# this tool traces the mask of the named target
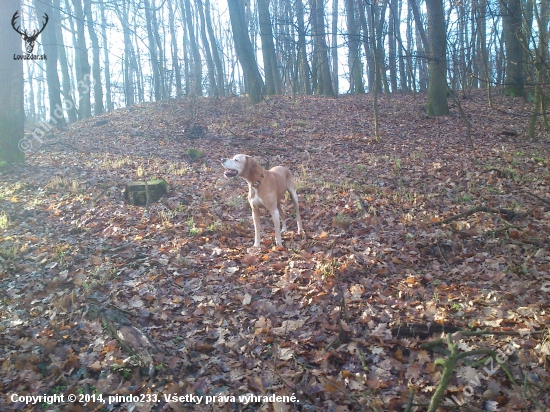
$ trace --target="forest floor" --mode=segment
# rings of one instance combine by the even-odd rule
[[[0,377],[0,410],[267,411],[425,411],[442,380],[444,410],[493,411],[547,411],[550,403],[550,273],[550,137],[542,130],[534,141],[525,137],[531,104],[496,95],[491,109],[482,91],[459,101],[470,123],[475,156],[455,100],[450,100],[451,115],[429,119],[423,110],[424,96],[394,95],[379,98],[381,141],[374,140],[371,96],[272,98],[252,108],[244,98],[192,99],[138,105],[75,123],[48,136],[28,157],[27,164],[2,173],[0,185]],[[285,199],[289,229],[283,236],[283,248],[274,247],[272,220],[262,211],[263,247],[253,248],[253,228],[245,181],[225,178],[219,159],[239,153],[251,154],[263,165],[287,165],[295,176],[305,234],[298,235],[291,202]],[[164,178],[170,187],[166,196],[147,207],[127,205],[122,192],[126,182],[153,178]],[[35,398],[31,405],[28,395],[58,395],[64,398]]]

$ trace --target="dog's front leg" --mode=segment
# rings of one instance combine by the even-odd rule
[[[275,208],[271,213],[274,226],[275,232],[276,245],[282,247],[281,228],[280,217],[278,208]]]
[[[250,203],[252,210],[254,227],[255,231],[255,236],[254,247],[258,247],[260,246],[261,238],[261,226],[259,209],[258,205],[256,205],[251,201]]]

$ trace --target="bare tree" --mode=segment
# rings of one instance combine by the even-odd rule
[[[91,117],[90,77],[90,72],[91,70],[88,58],[86,41],[85,36],[85,20],[81,0],[72,0],[74,19],[76,24],[75,43],[75,64],[77,79],[77,87],[79,98],[78,114],[80,119]]]
[[[62,92],[64,104],[63,106],[67,113],[69,123],[76,122],[78,117],[71,85],[71,77],[69,73],[69,66],[68,57],[65,48],[62,30],[61,15],[61,7],[60,0],[53,0],[53,14],[52,18],[55,23],[52,25],[55,33],[55,38],[57,46],[57,50],[59,66],[59,70],[61,75]]]
[[[195,33],[195,27],[193,21],[193,15],[190,0],[181,0],[181,9],[185,17],[186,27],[192,59],[191,63],[192,79],[192,84],[190,90],[191,94],[199,96],[202,95],[202,61]]]
[[[100,50],[99,41],[95,31],[94,20],[92,14],[92,0],[85,0],[84,8],[88,29],[88,33],[91,41],[92,47],[93,64],[92,65],[94,100],[94,114],[100,114],[104,112],[103,99],[103,92],[101,76],[100,57]]]
[[[259,71],[252,44],[248,35],[247,26],[244,13],[244,6],[240,0],[228,0],[229,11],[236,54],[243,71],[246,92],[250,97],[252,103],[255,104],[260,102],[262,98],[263,86],[263,81]]]
[[[56,32],[54,28],[56,21],[42,33],[42,41],[45,53],[47,57],[45,61],[47,80],[49,108],[50,123],[55,124],[64,125],[65,121],[63,107],[61,97],[61,90],[57,67],[58,60]],[[46,15],[54,17],[51,0],[45,0],[40,3],[35,0],[35,5],[38,17],[43,15],[41,11]]]
[[[429,57],[429,75],[428,94],[426,104],[426,113],[430,116],[434,116],[445,115],[449,113],[447,98],[448,88],[446,78],[447,72],[446,49],[446,38],[445,23],[443,9],[443,0],[426,0],[428,16]]]
[[[18,144],[24,136],[24,94],[23,65],[22,60],[7,58],[21,53],[21,37],[13,29],[10,23],[11,13],[4,12],[0,14],[0,57],[0,72],[3,76],[0,86],[0,128],[0,161],[11,163],[24,162],[24,153],[19,149]],[[20,0],[4,0],[3,7],[9,11],[17,11],[20,7]]]
[[[105,74],[105,86],[107,110],[110,111],[114,110],[112,99],[111,86],[110,63],[110,57],[109,48],[107,44],[107,21],[105,15],[105,8],[106,0],[101,0],[99,4],[101,16],[101,29],[103,41],[104,72]]]
[[[295,0],[296,13],[298,37],[297,46],[297,63],[296,78],[299,85],[296,89],[298,89],[299,93],[309,95],[312,93],[312,88],[310,76],[310,66],[307,58],[306,41],[306,32],[304,18],[304,9],[302,0]]]
[[[333,89],[336,94],[338,94],[339,86],[339,74],[338,51],[338,0],[333,0],[332,5],[332,33],[331,46],[332,68],[332,73]]]
[[[210,96],[218,96],[218,88],[216,82],[216,72],[209,41],[208,42],[206,27],[206,22],[202,2],[202,0],[195,1],[195,3],[199,13],[200,23],[200,31],[201,39],[204,51],[206,57],[206,61],[208,73],[209,85],[209,92]]]
[[[225,96],[225,85],[223,65],[222,61],[220,56],[219,47],[216,40],[216,36],[213,29],[212,25],[212,21],[210,8],[211,8],[209,0],[205,0],[205,20],[209,38],[211,45],[212,55],[216,69],[217,86],[218,92],[221,96]]]
[[[500,0],[501,4],[503,29],[503,34],[506,50],[506,64],[505,93],[511,96],[524,96],[524,77],[524,56],[525,56],[523,43],[522,20],[522,5],[521,0]]]
[[[274,38],[272,29],[271,18],[269,11],[269,0],[258,0],[258,17],[260,29],[260,36],[262,47],[262,55],[264,64],[265,80],[266,94],[268,95],[281,94],[281,83],[279,73],[277,67],[277,58],[275,54]]]
[[[347,30],[348,52],[348,62],[350,74],[350,92],[353,93],[365,93],[365,91],[362,76],[362,66],[359,53],[360,43],[360,36],[357,21],[357,12],[354,0],[345,0]]]
[[[328,96],[334,96],[334,92],[331,79],[330,72],[328,54],[328,47],[326,41],[326,37],[324,25],[325,16],[323,0],[310,0],[311,10],[311,18],[312,32],[314,40],[314,60],[313,65],[314,79],[316,83],[315,89],[317,94]]]
[[[155,32],[153,28],[153,23],[154,3],[151,5],[148,0],[144,0],[143,6],[144,4],[146,22],[148,43],[148,47],[152,72],[152,76],[154,95],[155,101],[160,101],[162,97],[161,75],[159,61],[160,60],[157,51],[155,36]]]

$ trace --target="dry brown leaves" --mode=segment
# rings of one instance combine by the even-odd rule
[[[83,410],[82,402],[28,405],[10,395],[100,395],[106,403],[93,402],[86,408],[149,410],[259,410],[286,411],[403,410],[412,386],[415,404],[427,405],[442,375],[437,354],[419,347],[426,339],[412,333],[395,338],[391,331],[400,325],[451,325],[461,329],[486,328],[525,334],[493,335],[461,340],[461,351],[485,348],[507,353],[506,362],[518,385],[513,385],[501,368],[461,362],[446,391],[449,401],[485,410],[546,410],[550,405],[548,391],[550,346],[544,334],[531,334],[549,324],[550,256],[550,208],[530,194],[549,199],[550,161],[547,135],[531,142],[523,138],[529,106],[502,97],[489,109],[481,93],[461,102],[473,126],[477,162],[469,151],[465,123],[456,112],[443,118],[427,118],[422,110],[422,99],[396,95],[380,99],[382,142],[372,140],[372,105],[368,95],[335,99],[275,97],[253,108],[237,97],[214,102],[203,99],[138,105],[96,118],[74,124],[53,137],[72,146],[50,145],[32,156],[27,165],[4,174],[0,186],[1,229],[0,234],[0,343],[1,410]],[[263,164],[288,166],[295,175],[306,236],[299,236],[291,215],[283,248],[274,248],[270,218],[263,216],[263,248],[252,248],[253,230],[244,181],[224,179],[219,159],[240,152],[251,154]],[[150,364],[127,350],[96,320],[84,316],[91,305],[119,310],[159,348]],[[124,204],[121,191],[125,181],[162,176],[170,185],[169,195],[147,209]],[[532,212],[515,222],[499,214],[479,213],[436,227],[432,223],[480,205]],[[295,404],[269,397],[295,394]],[[242,395],[258,395],[246,407]]]

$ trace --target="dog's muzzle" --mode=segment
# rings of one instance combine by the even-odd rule
[[[222,165],[225,169],[224,171],[224,175],[227,177],[233,177],[237,176],[239,172],[237,170],[229,168],[226,166],[226,162],[231,159],[222,159]]]

